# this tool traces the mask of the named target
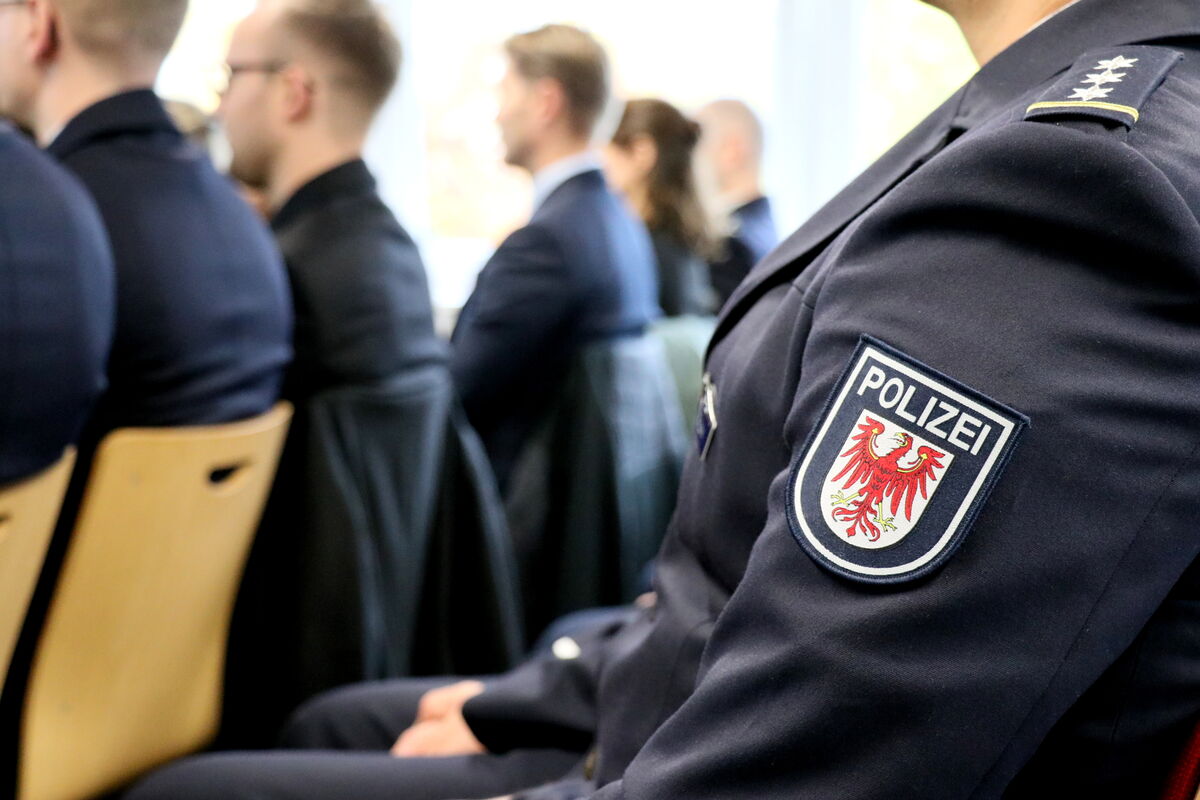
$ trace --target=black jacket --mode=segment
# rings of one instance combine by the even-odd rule
[[[415,244],[377,194],[375,181],[362,160],[354,160],[324,173],[297,190],[270,222],[287,265],[295,309],[294,358],[285,383],[285,397],[298,403],[321,391],[342,386],[369,385],[408,370],[446,361],[446,347],[435,334],[425,269]]]
[[[461,313],[453,338],[452,371],[467,414],[486,446],[502,486],[525,441],[545,413],[564,376],[570,360],[584,342],[638,332],[659,315],[653,255],[645,229],[607,188],[601,172],[592,170],[569,179],[550,194],[534,214],[529,224],[510,235],[482,269],[475,289]]]
[[[672,513],[687,440],[679,419],[676,390],[661,342],[651,334],[589,344],[579,352],[543,424],[532,435],[513,472],[505,505],[520,568],[528,635],[535,638],[553,620],[571,611],[628,603],[645,591],[645,570],[659,548]]]
[[[57,461],[67,446],[77,441],[82,425],[105,385],[104,371],[113,332],[115,296],[111,254],[100,218],[85,190],[14,131],[0,123],[0,389],[0,486],[30,475]]]
[[[1191,0],[1081,0],[1004,52],[759,266],[727,305],[708,358],[718,425],[700,428],[708,458],[693,455],[685,469],[677,514],[658,561],[659,607],[615,637],[596,687],[599,799],[1134,797],[1154,796],[1200,705],[1200,650],[1197,646],[1194,505],[1199,492],[1200,332],[1194,311],[1200,297],[1200,10]],[[889,437],[874,459],[920,443],[897,464],[911,474],[924,462],[928,500],[894,487],[882,502],[862,479],[832,471],[864,449],[876,428]],[[469,718],[504,701],[486,692],[465,707]],[[869,457],[859,465],[898,488]]]
[[[709,276],[709,267],[700,257],[674,238],[660,231],[650,233],[658,269],[659,303],[665,317],[688,315],[704,316],[714,314],[716,298]]]
[[[296,357],[285,387],[296,408],[278,475],[246,570],[231,637],[223,746],[269,746],[291,709],[316,693],[342,684],[431,672],[489,672],[507,667],[519,653],[521,635],[511,551],[488,465],[469,458],[474,435],[458,410],[443,344],[435,335],[425,273],[416,247],[378,196],[365,163],[355,160],[323,174],[296,191],[272,221],[286,259],[296,301]],[[487,611],[467,623],[473,634],[465,637],[459,609],[471,605]],[[455,509],[443,509],[443,498],[453,498]]]

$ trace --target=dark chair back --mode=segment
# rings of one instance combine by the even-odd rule
[[[686,442],[675,385],[660,340],[649,335],[604,341],[586,346],[574,363],[547,418],[525,448],[515,468],[506,500],[509,524],[517,554],[526,616],[526,633],[533,637],[558,616],[580,609],[631,602],[645,587],[644,571],[657,552],[674,508]]]

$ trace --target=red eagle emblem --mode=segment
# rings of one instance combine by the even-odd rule
[[[913,505],[918,491],[923,499],[928,499],[928,482],[938,480],[935,471],[945,468],[941,460],[945,454],[927,446],[921,446],[912,455],[913,435],[900,431],[891,436],[897,446],[880,456],[879,438],[885,433],[886,425],[868,415],[858,426],[858,433],[848,440],[854,444],[840,456],[848,459],[846,465],[830,482],[836,482],[849,475],[842,491],[834,495],[832,517],[836,520],[850,523],[844,532],[851,538],[861,533],[872,542],[878,541],[882,532],[896,529],[894,520],[903,501],[906,521],[912,522]],[[885,498],[890,498],[890,517],[883,518]],[[845,496],[843,492],[859,486],[857,494]]]

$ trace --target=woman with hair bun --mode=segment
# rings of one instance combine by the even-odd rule
[[[659,269],[660,304],[666,316],[709,315],[715,311],[715,294],[711,286],[706,258],[713,253],[714,241],[697,192],[692,163],[693,152],[700,137],[700,127],[669,103],[655,98],[629,101],[611,143],[605,148],[605,171],[613,188],[622,193],[647,226],[652,238]]]

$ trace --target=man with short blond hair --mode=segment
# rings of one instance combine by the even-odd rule
[[[107,386],[85,427],[76,469],[6,688],[6,702],[19,692],[14,674],[24,670],[69,537],[94,449],[105,434],[116,428],[215,424],[266,413],[277,399],[290,352],[291,310],[281,260],[262,224],[205,156],[178,131],[151,87],[188,8],[185,0],[29,0],[0,7],[0,111],[34,133],[38,142],[80,180],[95,201],[112,245],[116,284],[115,334],[107,364]]]
[[[287,289],[279,258],[260,223],[203,154],[192,148],[176,129],[151,88],[188,10],[187,0],[30,0],[0,13],[0,111],[34,133],[39,143],[80,177],[97,202],[113,245],[118,289],[117,331],[109,367],[109,388],[88,428],[92,439],[117,426],[215,423],[252,416],[268,409],[278,394],[283,369],[289,358],[290,313]]]

